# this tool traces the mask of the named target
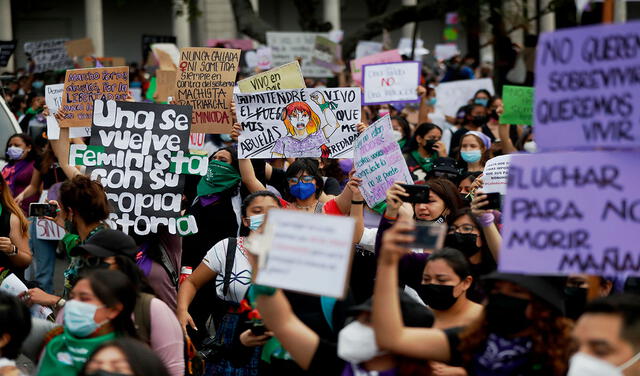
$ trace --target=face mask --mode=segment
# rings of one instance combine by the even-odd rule
[[[427,104],[430,106],[435,106],[437,102],[437,98],[435,97],[433,97],[428,99]]]
[[[487,121],[487,116],[483,115],[479,115],[477,116],[473,116],[472,121],[473,124],[477,126],[483,126]]]
[[[43,87],[44,83],[43,81],[34,81],[32,84],[32,88],[37,89],[39,89]]]
[[[8,146],[6,153],[10,160],[16,160],[20,158],[24,153],[24,149],[21,148],[16,146],[10,146],[9,148]]]
[[[583,313],[587,303],[587,295],[588,291],[586,288],[574,287],[565,287],[564,291],[565,295],[565,302],[566,316],[576,321],[582,313]]]
[[[481,105],[486,107],[488,103],[489,100],[488,99],[480,98],[476,98],[474,101],[475,104]]]
[[[403,136],[402,132],[401,132],[397,130],[393,130],[393,136],[395,141],[397,142],[401,140],[402,140]]]
[[[474,163],[480,160],[482,156],[482,152],[479,150],[473,150],[469,151],[461,151],[461,157],[465,162],[470,163]]]
[[[536,145],[535,141],[527,141],[529,142],[525,142],[523,146],[524,151],[528,152],[529,153],[536,153],[537,151],[537,143]]]
[[[435,140],[427,140],[424,146],[424,149],[428,152],[432,152],[434,151],[434,147],[437,141]]]
[[[475,234],[468,234],[454,233],[452,234],[447,234],[445,238],[444,244],[446,247],[450,247],[456,249],[460,251],[468,258],[474,255],[480,251],[480,248],[476,245],[477,237],[479,237]]]
[[[383,117],[391,112],[388,111],[390,110],[385,109],[381,109],[378,111],[378,115],[379,117]]]
[[[640,360],[640,353],[637,354],[620,366],[617,367],[605,361],[585,353],[579,352],[571,357],[569,370],[567,376],[623,376],[623,371],[631,366],[639,360]]]
[[[453,296],[453,292],[454,286],[447,285],[427,284],[425,285],[420,285],[417,292],[423,302],[433,309],[442,311],[451,308],[456,302],[458,298]]]
[[[520,332],[527,328],[531,325],[531,321],[526,316],[526,310],[530,302],[527,300],[506,295],[499,293],[489,295],[488,303],[485,309],[488,326],[489,331],[501,336],[510,336]]]
[[[233,141],[233,140],[230,134],[221,134],[220,137],[223,142],[229,142]]]
[[[207,173],[200,181],[197,186],[197,196],[204,196],[219,193],[235,187],[240,183],[241,177],[238,171],[231,165],[227,163],[213,159],[209,163]]]
[[[289,190],[292,196],[300,200],[305,200],[313,195],[316,191],[316,187],[314,183],[306,183],[299,181],[298,183],[290,187]]]
[[[102,308],[95,305],[75,300],[70,300],[65,304],[64,311],[64,327],[72,336],[83,338],[88,336],[96,331],[103,324],[97,324],[94,319],[95,314],[98,308]]]
[[[363,324],[356,320],[346,326],[339,332],[337,352],[339,357],[344,360],[354,364],[359,364],[372,359],[382,353],[378,348],[376,342],[375,333],[372,327]]]
[[[257,215],[251,216],[249,218],[250,225],[248,226],[250,230],[255,231],[264,223],[265,218],[265,214],[261,214]]]

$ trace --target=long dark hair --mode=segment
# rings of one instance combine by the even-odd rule
[[[452,213],[447,219],[448,226],[452,226],[455,221],[464,216],[467,216],[473,223],[475,227],[479,229],[480,237],[482,244],[480,248],[481,256],[481,263],[483,266],[483,270],[493,270],[497,267],[497,263],[492,254],[489,248],[482,226],[478,221],[469,208],[464,208]]]
[[[463,280],[471,275],[471,268],[469,262],[461,251],[453,248],[449,248],[445,247],[433,253],[429,256],[427,260],[427,264],[432,261],[443,260],[454,272],[461,280]]]
[[[241,217],[247,217],[247,209],[256,198],[261,197],[270,197],[276,202],[279,207],[282,207],[280,199],[271,191],[264,190],[262,191],[257,191],[252,193],[245,198],[242,203],[241,210]],[[241,225],[240,234],[242,236],[247,236],[249,233],[249,228],[247,227],[241,221]]]
[[[101,350],[112,347],[119,349],[124,355],[134,376],[143,376],[147,375],[162,376],[169,376],[169,372],[156,353],[145,344],[137,340],[129,338],[117,338],[115,340],[103,343],[94,350],[90,358],[88,359],[80,373],[81,376],[87,376],[87,368],[93,359]]]
[[[2,356],[11,359],[15,359],[19,356],[21,347],[23,342],[30,333],[32,324],[29,309],[17,298],[4,292],[0,291],[0,335],[9,334],[9,340],[1,350]]]
[[[449,216],[453,213],[457,212],[463,205],[462,201],[459,196],[457,188],[452,182],[447,179],[441,178],[435,178],[427,180],[426,184],[431,188],[429,189],[444,201],[445,209],[449,209]]]
[[[2,175],[0,173],[0,198],[2,207],[7,208],[10,212],[12,214],[18,217],[20,224],[20,229],[23,236],[28,234],[29,223],[22,210],[15,202],[10,189],[7,183]]]
[[[432,123],[425,122],[419,125],[416,129],[413,135],[410,140],[405,146],[403,152],[408,153],[418,149],[420,145],[417,140],[417,136],[423,137],[433,129],[438,129],[443,136],[443,130],[438,126]]]

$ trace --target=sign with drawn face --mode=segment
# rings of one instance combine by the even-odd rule
[[[353,143],[357,135],[357,125],[360,121],[361,97],[360,88],[325,88],[323,89],[297,89],[235,95],[236,113],[239,122],[243,128],[239,138],[238,158],[324,157],[329,158],[353,158]]]

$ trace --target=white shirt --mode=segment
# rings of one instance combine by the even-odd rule
[[[237,242],[234,264],[232,270],[228,291],[226,296],[223,295],[224,275],[226,268],[226,256],[228,240],[224,239],[213,246],[207,253],[203,260],[204,264],[217,274],[216,279],[216,288],[217,296],[226,301],[238,303],[243,300],[251,282],[251,266],[242,247],[244,238],[238,237]]]

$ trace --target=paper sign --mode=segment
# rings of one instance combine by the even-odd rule
[[[14,52],[17,46],[17,41],[15,40],[11,40],[13,41],[0,41],[0,67],[6,67],[10,58]]]
[[[127,233],[132,231],[140,235],[156,233],[160,224],[167,225],[171,234],[179,233],[184,177],[179,174],[187,173],[206,174],[207,161],[200,158],[187,158],[191,108],[187,106],[167,105],[146,103],[103,101],[97,100],[94,105],[93,127],[90,145],[72,145],[69,159],[71,164],[87,166],[91,178],[100,182],[105,188],[110,205],[114,210],[109,219],[113,226]],[[177,173],[171,173],[169,168],[174,168]]]
[[[91,38],[84,38],[82,39],[72,40],[65,42],[65,47],[69,56],[73,58],[74,57],[89,56],[94,55],[94,47]]]
[[[72,138],[79,138],[90,137],[91,135],[91,127],[71,127],[69,130],[69,137]]]
[[[352,60],[350,64],[351,64],[352,79],[359,86],[362,82],[362,71],[361,69],[363,65],[386,63],[395,62],[401,62],[403,58],[399,55],[398,50],[390,50],[358,59]]]
[[[483,184],[482,191],[485,193],[499,193],[503,195],[506,194],[506,190],[510,163],[512,156],[510,155],[503,155],[501,156],[495,157],[487,161],[484,168],[482,178]],[[527,157],[523,155],[519,155],[516,157]]]
[[[257,67],[261,70],[266,70],[271,69],[272,65],[272,58],[271,49],[268,47],[261,47],[256,50],[257,62]]]
[[[91,126],[94,100],[98,99],[113,100],[124,100],[127,96],[129,88],[129,67],[110,67],[67,70],[65,78],[62,107],[66,114],[65,118],[62,121],[61,127],[74,127],[78,126],[85,127]]]
[[[44,240],[60,240],[65,234],[65,230],[54,222],[50,220],[43,218],[36,218],[36,238]]]
[[[60,129],[59,125],[54,115],[58,110],[61,105],[62,100],[62,96],[64,89],[64,84],[56,84],[52,85],[45,85],[45,102],[48,108],[50,115],[46,117],[47,127],[47,139],[52,140],[59,140]]]
[[[265,234],[266,235],[268,254],[260,257],[266,258],[257,276],[256,283],[315,295],[327,296],[342,299],[346,292],[348,278],[351,264],[353,235],[355,224],[353,219],[349,217],[320,215],[296,211],[276,209],[269,211]]]
[[[360,121],[361,97],[359,88],[319,88],[313,89],[282,90],[250,94],[236,94],[235,98],[237,118],[243,129],[239,137],[238,153],[240,158],[324,157],[333,158],[351,158],[353,154],[353,143],[357,136],[357,125]]]
[[[189,144],[188,149],[191,151],[197,151],[204,150],[205,142],[205,134],[201,133],[191,133],[189,137]]]
[[[144,65],[147,61],[148,56],[151,51],[151,45],[157,43],[171,43],[176,44],[177,40],[175,36],[148,35],[142,35],[142,61]]]
[[[312,61],[316,35],[322,36],[328,39],[328,33],[296,32],[266,32],[268,44],[272,52],[272,63],[277,66],[285,64],[300,58],[302,59],[301,67],[304,77],[333,77],[333,73],[329,69],[315,65]]]
[[[358,59],[368,56],[376,54],[382,52],[383,45],[379,42],[369,41],[358,41],[355,54],[355,58]]]
[[[180,57],[180,53],[178,47],[173,43],[155,43],[150,46],[161,68],[165,70],[175,70],[179,63]]]
[[[3,291],[13,296],[17,296],[22,293],[28,291],[27,286],[14,274],[12,273],[5,277],[0,284],[0,291]],[[34,317],[42,319],[47,319],[53,312],[50,308],[42,306],[38,304],[33,304],[30,309],[31,315]]]
[[[387,103],[392,102],[415,102],[419,100],[417,92],[417,88],[419,84],[421,69],[421,64],[418,62],[413,62],[391,63],[368,65],[364,65],[363,68],[364,105],[370,105]]]
[[[436,108],[443,112],[446,115],[455,117],[459,108],[467,104],[469,101],[479,89],[486,89],[493,95],[494,91],[493,82],[489,77],[484,79],[463,80],[441,83],[436,88],[436,95],[437,101]]]
[[[637,77],[640,58],[638,42],[640,38],[640,22],[632,21],[627,23],[569,28],[541,35],[536,52],[535,109],[536,142],[542,150],[576,149],[592,149],[600,147],[640,147],[640,81]]]
[[[190,48],[180,49],[181,56],[177,78],[176,103],[182,105],[189,105],[193,107],[192,126],[191,132],[215,134],[227,134],[231,132],[233,124],[231,108],[231,100],[240,58],[240,50],[234,49],[208,48]]]
[[[314,50],[312,56],[312,60],[313,64],[329,69],[333,72],[340,72],[344,69],[344,65],[341,62],[341,47],[339,43],[334,42],[329,39],[322,36],[316,36]]]
[[[368,206],[373,207],[386,199],[386,192],[396,181],[413,185],[413,180],[407,166],[401,150],[393,135],[393,129],[389,115],[385,116],[373,123],[356,139],[354,149],[354,165],[357,177],[363,179],[360,190]]]
[[[239,49],[245,51],[254,49],[254,44],[252,40],[248,39],[209,39],[207,42],[207,46],[210,47],[224,48],[233,49]]]
[[[35,64],[34,73],[39,73],[51,70],[62,70],[73,67],[73,62],[66,52],[65,43],[68,39],[53,39],[49,40],[46,40],[24,43],[24,50]]]
[[[167,102],[169,97],[175,97],[176,85],[176,71],[156,70],[156,92],[154,96],[154,100],[158,102]]]
[[[534,88],[530,87],[514,86],[505,85],[503,88],[503,100],[504,112],[500,117],[500,123],[505,124],[520,124],[531,125],[533,116],[533,106]]]
[[[506,199],[503,209],[503,237],[500,255],[499,270],[506,272],[541,274],[564,274],[575,273],[601,275],[620,275],[631,274],[640,275],[640,253],[637,240],[640,196],[638,170],[639,152],[596,151],[592,152],[573,152],[539,153],[531,158],[514,158],[511,163]]]
[[[256,92],[289,89],[297,89],[306,88],[300,67],[297,61],[292,62],[265,72],[260,73],[245,79],[238,81],[238,87],[241,93],[252,93]]]
[[[436,44],[434,53],[437,60],[448,60],[453,57],[460,55],[460,52],[457,45],[452,43],[445,44]]]

